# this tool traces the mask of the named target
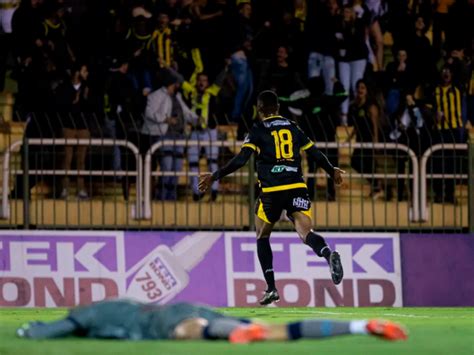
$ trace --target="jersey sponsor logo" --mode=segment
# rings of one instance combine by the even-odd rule
[[[267,122],[263,122],[264,126],[267,128],[273,127],[276,126],[286,126],[291,125],[291,122],[287,120],[274,120],[276,121]]]
[[[292,167],[284,165],[275,165],[271,170],[272,173],[280,173],[284,171],[291,172],[298,172],[298,168],[294,167]]]
[[[293,199],[293,206],[304,210],[308,210],[310,205],[310,201],[306,199],[299,197]]]

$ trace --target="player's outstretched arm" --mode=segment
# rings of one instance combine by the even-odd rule
[[[209,188],[214,181],[219,180],[224,177],[230,174],[244,166],[247,162],[251,156],[254,151],[253,149],[247,147],[243,147],[239,153],[233,158],[223,167],[212,173],[201,174],[199,180],[199,190],[202,194]]]
[[[317,165],[325,170],[331,177],[334,181],[336,185],[341,185],[343,181],[343,176],[345,173],[345,171],[337,167],[334,167],[329,161],[326,155],[319,150],[313,145],[312,147],[306,150],[306,153],[315,161]]]

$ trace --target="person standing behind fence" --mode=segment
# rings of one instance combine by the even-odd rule
[[[177,92],[179,88],[179,81],[177,76],[167,71],[163,78],[164,86],[148,95],[144,118],[144,122],[141,130],[142,136],[142,153],[146,153],[152,145],[161,140],[180,140],[184,139],[184,128],[185,122],[197,122],[197,115],[188,108],[183,100],[181,94]],[[160,150],[160,158],[159,160],[161,172],[181,172],[183,163],[184,146],[166,144]],[[177,200],[177,187],[178,179],[175,174],[174,176],[165,176],[160,179],[155,195],[155,199],[173,200]]]
[[[89,110],[89,88],[87,84],[87,79],[89,74],[88,67],[84,64],[78,64],[72,68],[69,80],[58,87],[57,92],[57,100],[59,108],[59,118],[62,129],[63,137],[67,139],[90,139],[90,134],[87,113]],[[87,151],[87,145],[67,145],[65,147],[64,158],[62,166],[64,170],[71,170],[72,162],[74,151],[74,146],[76,147],[76,169],[80,171],[85,169],[85,162]],[[79,175],[77,178],[77,196],[82,199],[88,198],[88,194],[85,189],[84,181],[84,177]],[[63,178],[63,184],[61,194],[61,198],[67,198],[69,190],[69,179],[67,175]]]
[[[134,141],[130,135],[130,130],[137,131],[136,124],[131,117],[133,110],[133,104],[137,95],[133,88],[133,83],[128,75],[129,63],[125,58],[115,57],[112,61],[107,77],[104,96],[104,106],[105,120],[104,135],[106,138],[119,139],[125,139],[130,141]],[[119,171],[128,167],[127,160],[135,160],[132,158],[126,159],[125,164],[122,164],[122,155],[120,146],[113,146],[113,154],[112,167],[114,171]]]
[[[217,142],[218,138],[217,125],[217,116],[216,97],[219,92],[227,71],[223,70],[212,85],[209,85],[209,79],[207,73],[201,73],[197,74],[196,78],[191,78],[190,82],[184,82],[182,86],[186,97],[191,104],[191,109],[198,117],[197,123],[193,126],[190,138],[190,142],[205,142],[212,143]],[[199,172],[199,159],[201,148],[199,145],[190,145],[187,151],[190,170],[193,174]],[[211,171],[217,170],[218,166],[218,161],[219,147],[204,145],[205,154],[208,160],[208,164]],[[193,200],[198,201],[203,195],[199,193],[198,182],[198,175],[191,176],[191,184],[193,192]],[[215,201],[217,198],[219,182],[215,181],[212,185],[211,190],[211,200]]]
[[[314,2],[314,10],[312,14],[309,14],[309,21],[307,21],[308,26],[305,27],[308,46],[309,46],[308,69],[308,79],[310,80],[322,76],[324,80],[325,90],[326,95],[333,95],[333,87],[336,80],[336,65],[335,58],[337,54],[337,40],[335,36],[335,32],[337,26],[339,6],[336,0],[332,0],[325,3],[321,2]]]
[[[452,84],[452,71],[449,66],[445,66],[441,72],[441,83],[435,88],[434,97],[435,116],[434,135],[433,143],[449,144],[458,143],[462,134],[459,133],[463,128],[461,100],[461,93],[459,89]],[[456,170],[456,156],[453,150],[447,148],[442,150],[440,154],[434,154],[433,161],[433,167],[434,173],[443,174],[454,174]],[[435,179],[433,186],[435,197],[435,202],[443,203],[441,202],[455,203],[454,191],[455,183],[455,179],[450,177],[442,179]]]
[[[354,128],[348,139],[351,140],[355,134],[358,143],[379,143],[380,119],[380,110],[375,101],[369,96],[367,84],[364,80],[359,80],[356,85],[356,95],[354,100],[351,104],[349,111],[350,123]],[[367,149],[356,148],[353,153],[351,160],[351,166],[361,174],[368,174],[372,175],[376,173],[376,161],[375,156],[376,152],[375,148]],[[371,191],[370,196],[376,198],[380,192],[380,186],[375,178],[371,177],[366,179],[369,181]]]
[[[174,58],[175,46],[172,29],[168,26],[170,22],[168,13],[161,12],[158,16],[158,25],[152,35],[152,45],[156,54],[156,59],[158,63],[159,68],[169,68],[174,66]]]
[[[126,34],[122,45],[130,58],[129,65],[129,75],[131,79],[135,90],[141,92],[141,99],[144,105],[146,97],[153,89],[153,55],[152,18],[152,14],[142,6],[137,6],[132,9],[132,19],[130,27]]]
[[[352,92],[355,96],[356,90],[356,83],[363,78],[367,63],[368,51],[366,43],[366,37],[367,27],[363,19],[357,18],[353,7],[345,4],[342,17],[335,35],[338,41],[339,55],[339,65],[338,63],[340,81],[348,93]],[[342,103],[341,112],[341,124],[347,124],[347,117],[349,106],[349,97]]]
[[[249,61],[252,50],[252,41],[254,37],[254,31],[253,24],[251,20],[252,10],[252,6],[250,2],[246,2],[238,4],[239,12],[238,19],[232,23],[231,27],[233,31],[229,36],[229,41],[233,43],[234,47],[231,52],[231,69],[236,85],[236,93],[231,117],[234,122],[241,122],[242,118],[241,116],[244,111],[253,92],[253,75]]]

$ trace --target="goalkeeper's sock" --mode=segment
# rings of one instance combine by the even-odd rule
[[[273,257],[269,238],[258,238],[257,241],[257,251],[258,257],[267,285],[267,291],[271,291],[276,290],[275,283],[273,267]]]
[[[306,240],[305,243],[313,249],[313,250],[318,256],[323,257],[329,262],[329,258],[331,253],[331,249],[330,248],[326,242],[323,237],[313,232],[311,232],[306,236]]]
[[[229,318],[218,318],[209,322],[209,323],[203,330],[203,338],[210,340],[224,339],[228,339],[230,334],[239,327],[248,323],[248,321],[244,320]]]
[[[287,329],[288,335],[288,339],[295,340],[302,338],[306,338],[308,339],[351,334],[368,334],[367,325],[367,321],[353,321],[347,322],[343,321],[321,320],[305,320],[303,321],[288,324]]]

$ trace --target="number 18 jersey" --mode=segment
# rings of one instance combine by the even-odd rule
[[[281,116],[271,116],[262,121],[254,124],[250,132],[246,138],[242,146],[253,149],[257,154],[256,160],[258,177],[261,189],[263,193],[287,190],[307,187],[304,181],[301,166],[301,151],[308,149],[314,145],[314,144],[301,130],[295,123]]]

